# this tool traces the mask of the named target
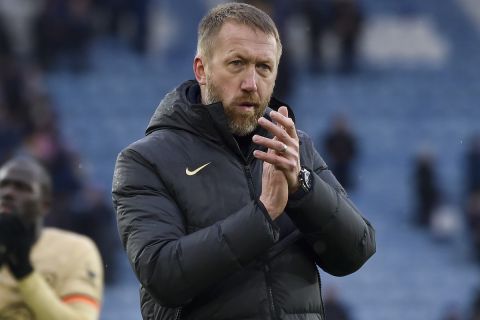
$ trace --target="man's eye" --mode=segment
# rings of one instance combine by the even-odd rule
[[[261,64],[259,67],[262,69],[267,70],[271,70],[270,66],[266,64]]]
[[[230,64],[234,66],[238,66],[242,65],[242,61],[240,60],[233,60],[235,61],[231,61]]]
[[[24,183],[17,182],[12,184],[12,186],[17,190],[23,192],[27,192],[31,189],[29,185]]]

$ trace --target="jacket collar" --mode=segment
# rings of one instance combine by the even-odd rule
[[[220,102],[208,105],[192,102],[189,96],[189,91],[194,90],[199,90],[199,84],[194,80],[190,80],[185,82],[167,94],[160,103],[153,115],[146,130],[146,136],[157,130],[168,128],[172,129],[188,131],[196,135],[202,136],[217,143],[226,144],[233,148],[239,149],[228,127],[227,120],[223,106]],[[289,116],[294,120],[295,118],[290,107],[273,97],[272,97],[264,115],[269,120],[269,113],[272,109],[276,110],[283,105],[289,109]],[[258,134],[266,136],[269,136],[265,129],[260,128]]]

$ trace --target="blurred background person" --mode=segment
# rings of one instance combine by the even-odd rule
[[[113,38],[123,39],[127,40],[128,44],[136,53],[145,54],[148,49],[148,42],[150,35],[151,23],[149,19],[149,7],[153,1],[150,0],[93,0],[94,7],[101,23],[100,31],[105,32]]]
[[[20,1],[0,0],[0,30],[0,39],[4,38],[4,41],[0,40],[1,43],[6,40],[9,44],[8,48],[11,53],[19,57],[23,60],[27,60],[33,57],[35,48],[34,45],[34,40],[35,22],[44,4],[44,0],[22,0]],[[4,47],[0,43],[0,48]]]
[[[413,186],[412,191],[414,195],[415,203],[415,213],[414,220],[416,225],[429,228],[433,212],[439,204],[439,200],[440,192],[437,179],[436,170],[436,165],[434,155],[429,150],[425,149],[419,152],[414,159],[413,168]]]
[[[338,71],[341,73],[351,73],[355,71],[357,67],[357,56],[360,38],[364,21],[364,15],[362,11],[358,0],[332,0],[332,11],[333,29],[339,41],[339,56]]]
[[[480,320],[480,290],[477,290],[474,295],[472,300],[470,312],[468,319],[469,320]]]
[[[308,67],[309,72],[316,74],[321,72],[324,66],[323,58],[324,58],[322,46],[322,37],[328,27],[331,11],[329,7],[329,1],[325,0],[316,1],[314,0],[304,0],[298,1],[298,5],[301,11],[300,11],[305,18],[308,27],[306,32],[308,43],[308,51],[307,55]]]
[[[333,117],[329,131],[325,135],[323,142],[323,147],[329,160],[329,167],[335,175],[337,179],[347,191],[352,191],[355,186],[354,166],[358,156],[358,145],[356,137],[350,127],[346,114],[338,114]]]
[[[480,190],[480,134],[477,133],[471,137],[471,139],[465,158],[466,165],[465,166],[465,179],[467,187],[467,194]]]
[[[43,220],[53,202],[51,182],[47,172],[36,162],[28,158],[14,158],[0,167],[0,319],[14,319],[19,318],[44,320],[61,319],[87,319],[91,320],[98,319],[103,295],[103,271],[101,258],[94,243],[86,237],[57,229],[43,227]]]
[[[480,189],[470,193],[467,200],[466,211],[466,220],[469,233],[469,239],[471,239],[475,259],[480,263]]]
[[[54,67],[59,63],[60,59],[64,60],[71,70],[77,72],[85,71],[89,67],[88,56],[88,49],[92,36],[93,21],[91,15],[91,4],[90,0],[44,0],[45,2],[35,22],[36,56],[40,65],[47,70]]]
[[[342,301],[337,288],[333,286],[329,286],[326,290],[324,301],[325,315],[326,319],[331,320],[353,320],[347,307],[344,301]]]

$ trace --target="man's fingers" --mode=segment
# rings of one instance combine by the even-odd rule
[[[297,138],[297,135],[295,125],[292,119],[288,117],[288,109],[285,107],[280,107],[278,112],[274,111],[270,112],[270,117],[287,132],[289,136],[293,138]]]
[[[255,158],[271,164],[276,168],[279,169],[279,168],[285,160],[286,159],[274,153],[270,153],[258,150],[255,150],[253,154]]]
[[[283,115],[283,116],[288,117],[288,111],[287,107],[283,106],[281,106],[280,108],[279,106],[278,112]]]
[[[276,151],[281,153],[285,153],[289,151],[287,150],[290,149],[286,144],[281,141],[267,138],[262,136],[256,135],[254,135],[252,139],[254,143]]]
[[[255,150],[253,154],[255,158],[271,164],[277,169],[282,171],[287,172],[294,169],[296,165],[295,161],[292,159],[286,158],[282,156],[275,153],[270,152],[266,152],[258,150]]]
[[[261,117],[258,121],[259,125],[261,126],[272,134],[272,135],[277,137],[277,139],[287,142],[290,137],[286,130],[263,117]]]

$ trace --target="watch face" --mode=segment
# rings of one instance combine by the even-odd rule
[[[312,185],[311,173],[307,169],[303,168],[302,167],[300,176],[301,178],[301,184],[303,189],[308,192],[311,189]]]
[[[304,179],[306,187],[310,190],[312,185],[311,176],[311,172],[306,169],[304,169],[304,175],[305,179]]]

